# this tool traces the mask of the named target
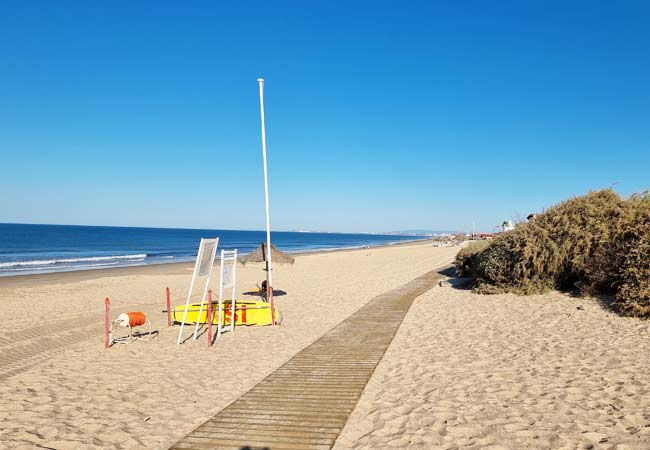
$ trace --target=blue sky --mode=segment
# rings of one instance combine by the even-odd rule
[[[342,231],[381,231],[419,228],[468,230],[474,217],[478,229],[488,231],[503,220],[539,210],[572,195],[612,185],[623,195],[650,188],[650,5],[646,2],[543,1],[461,2],[223,2],[38,2],[4,1],[0,9],[0,222],[10,222],[255,229],[264,228],[262,172],[257,77],[266,78],[266,110],[273,228]]]

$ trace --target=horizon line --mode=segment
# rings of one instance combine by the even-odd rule
[[[25,225],[48,226],[62,226],[85,227],[92,227],[99,228],[103,227],[118,228],[153,229],[188,230],[223,231],[265,232],[267,231],[263,229],[256,230],[252,229],[207,228],[177,227],[155,226],[136,226],[114,225],[100,225],[78,224],[44,223],[10,222],[0,222],[0,225]],[[394,233],[408,233],[410,230],[396,231],[387,231],[379,232],[359,231],[355,232],[347,231],[302,230],[273,230],[272,228],[271,232],[301,233],[342,234],[359,234],[382,235],[388,236],[397,234]],[[431,230],[426,233],[450,233],[454,234],[465,233],[461,231],[441,230]],[[426,235],[414,234],[411,236],[424,236]],[[418,231],[425,231],[423,230],[415,230]]]

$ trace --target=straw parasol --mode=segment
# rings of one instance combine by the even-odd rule
[[[246,255],[242,256],[238,258],[239,262],[244,265],[248,263],[261,262],[266,262],[266,256],[265,252],[266,248],[266,244],[261,244],[256,250]],[[295,262],[294,258],[287,254],[279,250],[273,245],[271,245],[271,258],[274,263],[285,264],[292,264]]]

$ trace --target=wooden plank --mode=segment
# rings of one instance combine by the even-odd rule
[[[170,448],[179,450],[238,449],[242,448],[276,450],[326,450],[331,448],[354,408],[375,368],[383,356],[414,299],[434,286],[443,277],[438,268],[398,288],[375,297],[370,302],[299,353],[260,383]]]

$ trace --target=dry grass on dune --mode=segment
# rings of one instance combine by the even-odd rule
[[[490,242],[471,246],[457,255],[456,266],[459,275],[476,277],[476,291],[483,293],[511,292],[522,294],[540,293],[553,288],[563,290],[579,288],[582,293],[614,294],[616,304],[622,313],[650,318],[650,193],[642,193],[624,200],[609,188],[568,200],[556,205],[529,222],[520,224],[513,230],[502,234]]]

